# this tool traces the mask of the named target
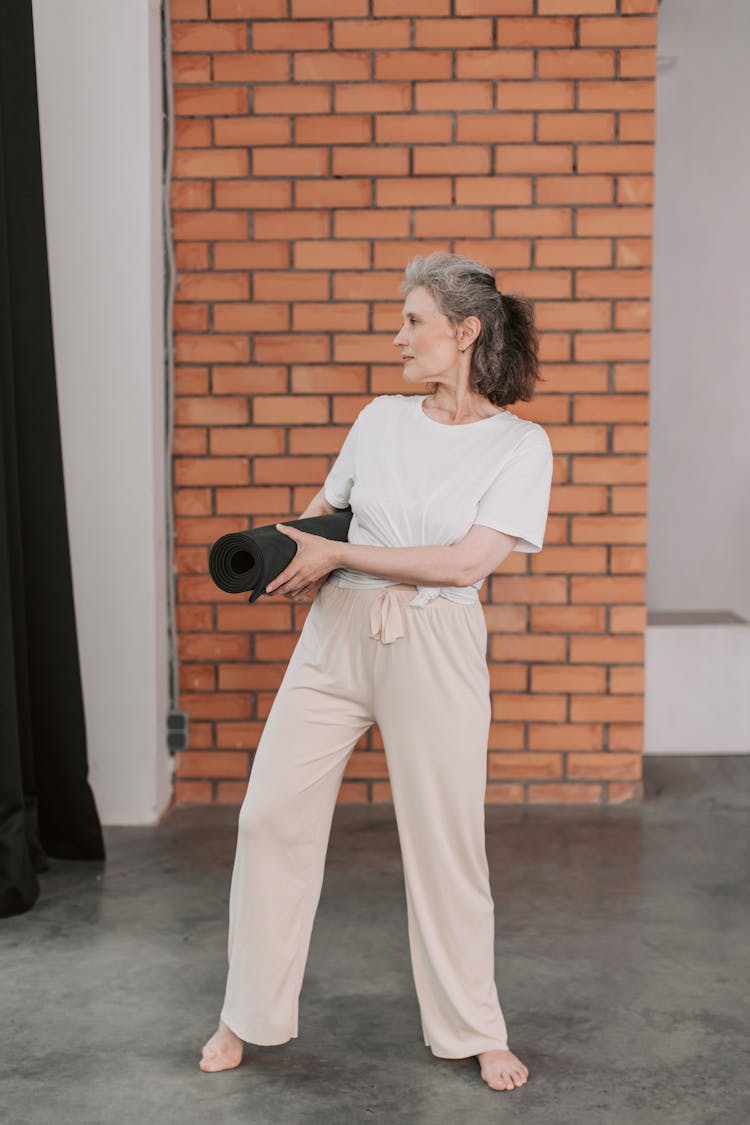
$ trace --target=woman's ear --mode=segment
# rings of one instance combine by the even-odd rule
[[[457,331],[457,337],[460,350],[465,351],[478,338],[481,328],[481,322],[477,316],[469,316],[459,324]]]

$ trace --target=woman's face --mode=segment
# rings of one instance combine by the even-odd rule
[[[432,381],[435,377],[449,373],[457,366],[459,354],[459,343],[455,328],[444,314],[440,312],[430,292],[423,287],[416,287],[406,298],[402,313],[403,321],[401,329],[394,340],[394,345],[400,348],[404,365],[403,375],[407,380],[415,382]]]

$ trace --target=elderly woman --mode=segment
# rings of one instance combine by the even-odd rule
[[[293,561],[266,589],[297,601],[314,599],[263,729],[241,811],[229,906],[229,969],[218,1029],[204,1046],[200,1067],[209,1072],[239,1065],[244,1043],[278,1045],[298,1035],[298,1005],[338,790],[353,747],[374,722],[382,733],[404,868],[410,953],[425,1045],[439,1058],[477,1057],[482,1078],[494,1090],[524,1085],[529,1070],[510,1050],[494,977],[494,912],[485,847],[484,801],[491,706],[486,655],[487,629],[478,590],[511,551],[540,552],[548,513],[553,457],[544,428],[509,412],[507,405],[531,398],[538,378],[537,338],[529,302],[498,292],[491,268],[450,254],[438,253],[410,262],[403,283],[403,324],[393,343],[401,350],[404,383],[430,393],[378,395],[360,411],[322,488],[302,516],[353,510],[346,544],[276,525],[298,544]]]

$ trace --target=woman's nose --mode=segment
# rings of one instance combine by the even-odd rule
[[[402,340],[403,328],[398,332],[392,343],[396,346],[401,346],[406,341]]]

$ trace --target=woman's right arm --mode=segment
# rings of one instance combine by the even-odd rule
[[[324,496],[324,490],[322,487],[320,490],[310,502],[305,510],[297,517],[299,519],[324,515],[333,514],[341,510],[333,507],[328,503]]]

